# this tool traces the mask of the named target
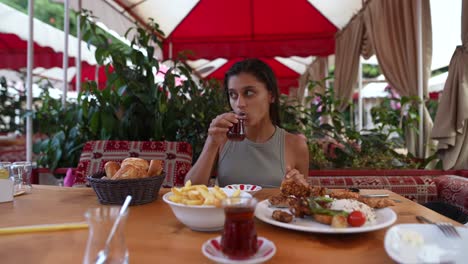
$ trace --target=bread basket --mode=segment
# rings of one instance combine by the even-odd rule
[[[124,201],[127,195],[132,195],[132,200],[130,205],[139,205],[149,203],[157,199],[159,191],[166,175],[163,171],[162,175],[143,178],[133,179],[112,180],[110,179],[101,179],[105,174],[105,172],[99,172],[87,177],[90,184],[96,193],[101,204],[123,204]]]

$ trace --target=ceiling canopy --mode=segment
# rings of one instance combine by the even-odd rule
[[[258,57],[328,55],[334,53],[334,38],[337,28],[306,0],[275,1],[269,0],[235,0],[229,1],[207,0],[201,0],[194,7],[181,21],[167,37],[164,42],[164,53],[166,58],[185,50],[193,51],[194,57],[211,59],[221,57],[226,58],[249,57]]]
[[[153,17],[167,36],[164,42],[164,58],[175,57],[178,52],[188,50],[193,52],[191,59],[203,58],[208,59],[222,58],[233,59],[241,57],[256,57],[325,56],[334,53],[334,36],[335,32],[345,26],[349,20],[362,6],[362,0],[340,0],[338,5],[336,0],[222,0],[144,0],[82,0],[82,7],[93,11],[98,18],[111,29],[115,30],[122,36],[133,20],[142,23]],[[77,11],[77,1],[72,1],[71,6]]]

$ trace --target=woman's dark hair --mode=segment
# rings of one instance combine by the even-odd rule
[[[274,99],[273,103],[270,104],[269,112],[273,125],[280,126],[279,109],[279,89],[277,83],[277,81],[272,69],[264,62],[258,59],[252,59],[243,60],[236,63],[225,73],[224,81],[224,85],[228,101],[229,102],[228,82],[231,77],[238,75],[242,73],[247,73],[252,75],[259,81],[265,84],[268,91],[270,91]]]

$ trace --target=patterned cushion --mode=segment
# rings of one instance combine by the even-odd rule
[[[444,175],[436,178],[435,181],[440,201],[446,202],[459,208],[466,214],[468,214],[468,178],[452,175]]]
[[[26,161],[26,138],[23,134],[23,136],[19,136],[13,139],[0,140],[0,161],[16,162],[17,161]],[[32,135],[33,144],[37,143],[38,141],[46,138],[46,136],[38,133]],[[32,152],[32,160],[35,161],[38,159],[38,155]]]
[[[26,160],[26,146],[24,145],[14,145],[12,146],[0,146],[0,161],[5,161],[9,162],[22,161]]]
[[[89,141],[84,145],[76,172],[74,186],[86,184],[86,176],[90,175],[103,170],[104,164],[108,161],[117,161],[119,162],[128,157],[138,157],[146,160],[157,159],[163,160],[164,171],[166,172],[166,177],[163,186],[167,187],[183,185],[185,176],[191,167],[192,159],[192,149],[190,144],[186,142],[152,141],[116,141],[111,140],[107,141]]]
[[[437,190],[434,181],[435,176],[309,176],[308,181],[313,185],[326,187],[332,189],[358,188],[363,189],[386,189],[396,193],[419,203],[424,203],[437,200]]]

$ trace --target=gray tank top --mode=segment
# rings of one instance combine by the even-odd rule
[[[263,186],[267,185],[279,187],[285,174],[284,148],[285,132],[282,128],[276,127],[274,135],[265,143],[256,143],[247,139],[239,142],[227,140],[218,160],[217,177],[217,185],[224,186],[231,184],[253,184]]]

